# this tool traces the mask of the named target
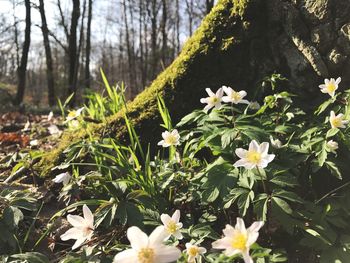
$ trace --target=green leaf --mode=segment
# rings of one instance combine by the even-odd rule
[[[21,260],[22,263],[49,263],[49,259],[44,255],[40,253],[36,252],[28,252],[21,254],[17,254],[11,255],[11,258]],[[10,262],[12,262],[11,260]]]
[[[331,129],[330,129],[327,131],[326,138],[329,138],[335,135],[339,132],[339,129],[337,128],[333,128]]]
[[[292,214],[292,210],[288,203],[282,199],[278,197],[272,197],[272,201],[286,213],[288,214]]]

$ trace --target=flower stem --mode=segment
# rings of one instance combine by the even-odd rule
[[[269,192],[268,187],[262,174],[258,166],[257,169],[258,173],[261,178],[262,183],[264,191],[268,196],[269,194]]]

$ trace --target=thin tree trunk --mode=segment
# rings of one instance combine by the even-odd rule
[[[18,105],[22,103],[24,95],[26,80],[26,71],[30,44],[31,22],[31,11],[30,0],[25,0],[26,16],[25,38],[23,46],[23,50],[20,65],[18,69],[18,79],[17,94],[15,100],[15,104]]]
[[[85,52],[86,52],[85,71],[85,85],[87,89],[90,89],[90,61],[91,43],[91,29],[92,11],[92,6],[93,2],[92,0],[88,0],[88,18],[87,23],[86,42],[86,48]]]
[[[45,50],[46,58],[46,69],[47,79],[48,97],[48,101],[50,106],[53,106],[55,103],[55,94],[54,85],[53,70],[53,66],[51,50],[48,32],[46,17],[45,13],[44,0],[39,0],[39,9],[41,17],[42,23],[41,29],[42,31]]]
[[[140,65],[141,83],[142,87],[141,87],[137,90],[139,91],[145,87],[146,83],[146,74],[144,66],[144,50],[143,33],[142,35],[143,29],[143,23],[145,23],[144,15],[143,0],[139,0],[139,36],[140,54]]]
[[[207,14],[210,13],[210,12],[214,5],[214,0],[206,0],[206,12]]]
[[[167,29],[166,31],[167,23],[167,2],[166,0],[162,0],[162,62],[164,66],[167,62],[167,55],[166,57],[167,49]]]
[[[78,84],[78,80],[80,61],[80,57],[82,46],[83,41],[84,43],[84,23],[86,8],[86,0],[84,0],[83,5],[83,9],[81,23],[79,38],[78,48],[76,58],[75,68],[74,77],[74,85],[77,86]]]
[[[77,52],[77,30],[78,22],[80,15],[80,0],[72,0],[73,2],[73,7],[71,19],[71,22],[69,38],[69,67],[68,88],[68,95],[74,93],[74,95],[71,100],[70,102],[70,106],[74,106],[75,105],[76,97],[76,93],[77,89],[76,84],[76,74]]]
[[[180,51],[180,22],[179,5],[179,0],[176,0],[176,49],[177,55]]]
[[[133,76],[132,71],[133,73],[132,66],[132,54],[130,42],[130,38],[129,31],[128,22],[127,11],[126,2],[127,1],[123,0],[122,4],[123,6],[123,13],[125,29],[126,38],[126,42],[128,59],[128,68],[129,82],[130,86],[133,81]],[[129,94],[128,92],[129,97],[132,97],[132,93],[129,87]]]

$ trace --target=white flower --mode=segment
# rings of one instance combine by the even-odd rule
[[[172,235],[178,239],[182,239],[183,237],[180,231],[183,225],[180,221],[179,223],[180,217],[180,211],[178,210],[176,210],[172,216],[171,218],[168,214],[162,214],[161,216],[161,220],[164,226],[164,228],[167,234],[168,234],[167,238],[168,238]]]
[[[237,167],[244,167],[247,169],[252,169],[256,167],[260,168],[264,168],[275,158],[275,154],[268,154],[269,144],[270,143],[264,142],[259,145],[254,139],[249,145],[249,149],[247,150],[240,148],[236,149],[235,152],[237,156],[241,159],[236,162],[235,162],[234,166]]]
[[[201,103],[205,103],[207,104],[204,109],[206,111],[210,110],[213,107],[217,108],[215,109],[219,109],[221,108],[221,104],[223,93],[223,89],[221,88],[217,90],[216,94],[212,92],[210,88],[206,88],[206,92],[208,93],[209,97],[199,99]]]
[[[319,89],[320,88],[322,93],[328,93],[332,98],[335,94],[335,92],[338,88],[339,83],[341,82],[341,78],[339,76],[336,80],[333,78],[324,80],[324,84],[319,85]]]
[[[329,149],[329,151],[335,153],[338,148],[338,143],[332,140],[331,140],[327,142],[327,146]]]
[[[334,111],[331,111],[330,116],[330,123],[332,128],[346,128],[346,126],[344,125],[348,124],[349,121],[348,120],[344,120],[344,115],[342,114],[335,115]]]
[[[249,101],[243,99],[247,94],[247,92],[243,90],[238,92],[237,92],[230,87],[222,86],[223,90],[226,94],[227,96],[222,97],[222,101],[225,102],[232,103],[236,104],[241,103],[249,104]]]
[[[84,109],[84,107],[80,108],[77,110],[70,111],[67,117],[65,122],[68,122],[79,117]]]
[[[202,255],[208,251],[203,247],[200,247],[196,245],[194,245],[190,243],[186,243],[186,250],[183,252],[186,252],[188,256],[187,259],[188,263],[194,263],[198,260],[200,259],[201,255]]]
[[[282,147],[282,143],[279,139],[275,139],[271,136],[270,135],[270,140],[272,147],[276,148],[277,149],[281,148]]]
[[[48,127],[48,132],[49,130],[50,135],[59,135],[63,132],[55,125],[53,124]]]
[[[92,213],[90,209],[85,205],[83,207],[83,217],[75,215],[68,215],[67,217],[67,221],[74,227],[72,228],[71,228],[62,235],[61,236],[61,240],[65,241],[71,239],[75,239],[76,241],[73,246],[72,249],[73,250],[81,246],[86,240],[90,240],[93,234],[94,228],[94,218]]]
[[[131,248],[117,254],[114,258],[113,263],[168,263],[176,261],[181,255],[181,251],[175,247],[169,246],[164,245],[163,242],[167,234],[165,232],[163,227],[161,226],[158,227],[148,236],[137,227],[133,226],[127,230],[127,236],[130,242]]]
[[[52,120],[50,119],[52,119],[54,115],[52,111],[51,110],[47,117],[47,120],[50,121]]]
[[[31,140],[30,142],[30,146],[38,146],[39,142],[36,138],[35,140]]]
[[[253,263],[253,259],[250,257],[249,252],[250,246],[255,243],[259,235],[258,230],[263,226],[264,222],[260,221],[254,222],[247,230],[244,223],[244,222],[241,218],[237,218],[237,222],[235,228],[230,225],[226,225],[226,227],[223,231],[224,237],[212,243],[213,248],[218,249],[225,249],[224,254],[228,256],[232,256],[239,253],[242,254],[245,263]]]
[[[255,101],[254,102],[250,102],[249,104],[249,108],[253,110],[259,110],[261,107],[259,103]]]
[[[163,140],[162,140],[159,142],[158,143],[159,146],[167,147],[171,146],[175,146],[180,144],[180,135],[179,135],[177,130],[175,129],[170,132],[168,131],[163,132],[162,135]]]
[[[69,172],[65,172],[65,173],[58,174],[52,181],[56,183],[63,183],[63,185],[67,185],[69,182],[71,178],[71,174],[70,176]]]

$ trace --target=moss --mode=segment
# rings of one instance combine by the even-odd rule
[[[246,69],[242,66],[247,54],[247,49],[244,42],[251,32],[245,33],[242,25],[245,20],[250,19],[245,17],[249,12],[250,7],[254,8],[257,0],[221,0],[207,16],[191,38],[186,42],[180,54],[169,67],[168,67],[154,80],[152,84],[141,93],[131,102],[127,102],[127,112],[141,139],[144,144],[157,142],[161,133],[160,122],[156,100],[156,94],[162,95],[175,123],[180,118],[194,109],[201,107],[199,99],[206,95],[204,90],[207,86],[216,89],[223,84],[244,87],[250,85],[241,81]],[[98,136],[110,136],[125,140],[127,132],[123,117],[126,111],[122,111],[112,116],[103,124],[90,126],[88,131]],[[61,143],[41,161],[37,167],[43,174],[47,174],[59,158],[63,150],[73,142],[87,136],[86,132],[70,133],[64,135]]]

